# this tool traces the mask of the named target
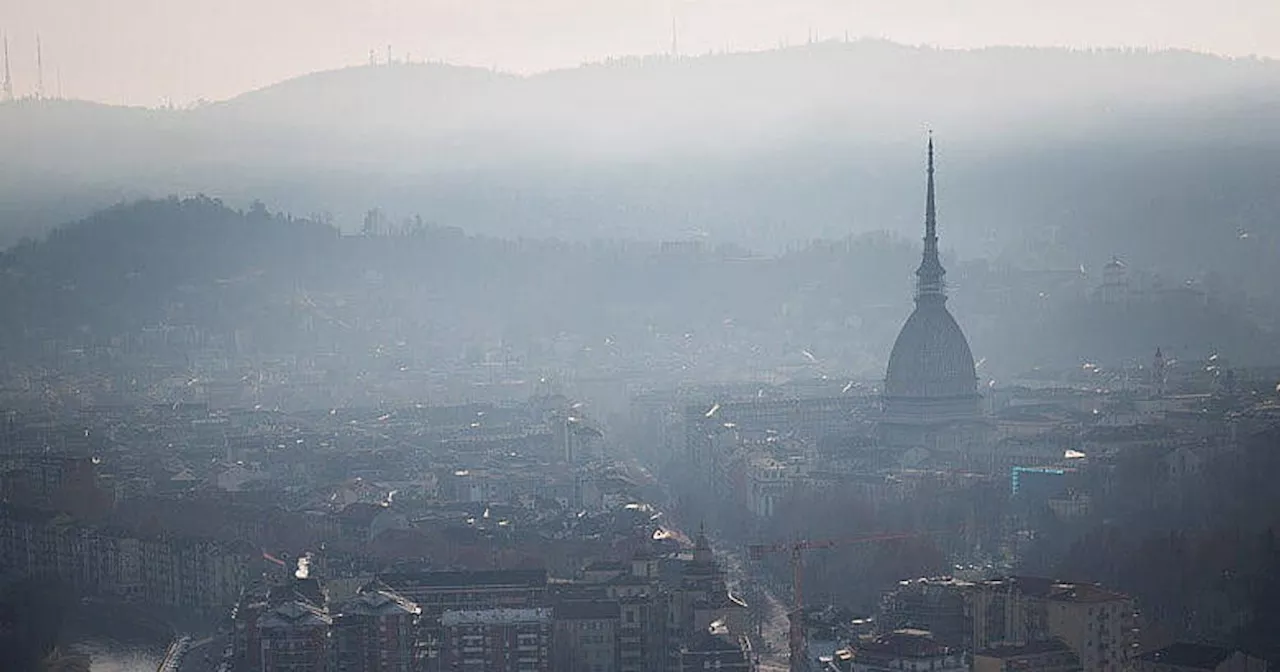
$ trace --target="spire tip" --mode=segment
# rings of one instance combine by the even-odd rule
[[[944,271],[938,258],[936,226],[934,149],[932,129],[928,129],[926,198],[925,219],[924,252],[921,265],[917,270],[917,301],[927,297],[945,297],[943,279]]]

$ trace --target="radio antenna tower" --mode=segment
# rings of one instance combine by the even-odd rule
[[[672,58],[679,58],[678,29],[677,18],[673,9],[672,16],[671,45]]]
[[[4,73],[3,88],[0,94],[5,101],[9,101],[13,100],[13,91],[10,64],[8,43],[7,34],[3,37],[4,61]]]
[[[37,79],[36,98],[44,98],[44,90],[42,50],[41,39],[38,33],[36,37],[37,55]]]

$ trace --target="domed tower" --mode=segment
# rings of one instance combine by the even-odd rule
[[[946,306],[945,272],[939,260],[936,225],[933,144],[931,135],[928,145],[927,190],[923,259],[916,272],[915,308],[901,329],[890,354],[883,390],[883,414],[880,425],[882,441],[887,445],[908,448],[918,447],[933,450],[957,450],[979,439],[979,432],[985,425],[982,418],[974,360],[966,337]]]

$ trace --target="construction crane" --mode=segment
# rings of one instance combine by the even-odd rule
[[[838,539],[816,540],[800,540],[792,542],[769,544],[756,544],[748,546],[748,555],[751,560],[758,561],[770,553],[789,552],[793,578],[793,607],[790,615],[789,638],[789,668],[791,672],[804,672],[806,666],[804,658],[805,640],[803,621],[803,555],[807,550],[828,549],[846,545],[912,538],[929,535],[926,531],[915,533],[894,533]]]

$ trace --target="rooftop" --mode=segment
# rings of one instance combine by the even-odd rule
[[[1010,581],[1022,594],[1052,601],[1082,603],[1100,603],[1130,600],[1128,595],[1107,589],[1095,584],[1075,583],[1040,577],[1017,576],[983,581],[980,585],[989,588],[1006,587]]]
[[[542,587],[547,584],[547,570],[483,570],[481,571],[437,571],[407,572],[387,574],[380,577],[382,581],[393,588],[416,587],[461,588],[477,586],[498,587],[503,586]]]
[[[902,629],[861,642],[857,645],[857,656],[869,655],[874,656],[889,656],[905,658],[929,658],[950,655],[951,649],[935,641],[931,632],[917,629]]]
[[[326,611],[302,599],[288,601],[273,607],[259,622],[262,628],[275,628],[286,629],[319,627],[331,625],[332,620]]]
[[[550,608],[529,608],[519,609],[499,608],[497,609],[467,610],[449,610],[444,612],[441,617],[441,624],[445,626],[470,625],[488,625],[526,623],[539,623],[550,622],[552,617]]]
[[[1007,645],[997,646],[977,652],[975,656],[1004,659],[1032,656],[1050,653],[1070,652],[1070,648],[1060,640],[1055,639],[1033,642],[1020,645]]]
[[[343,603],[341,608],[344,615],[374,616],[409,615],[419,614],[421,610],[418,605],[396,593],[380,582],[375,581],[361,588],[357,595]]]
[[[1186,643],[1176,643],[1169,646],[1142,654],[1139,658],[1144,661],[1179,667],[1208,670],[1212,670],[1234,653],[1231,649],[1206,644]]]
[[[554,615],[557,620],[599,620],[618,619],[620,614],[619,602],[603,600],[575,600],[561,603],[554,608]]]

